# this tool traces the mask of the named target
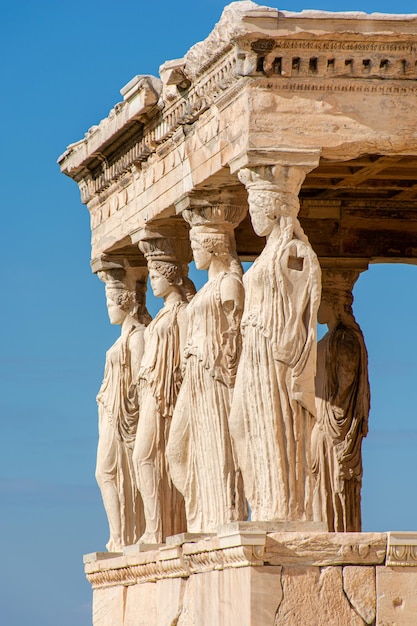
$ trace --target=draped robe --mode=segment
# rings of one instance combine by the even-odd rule
[[[239,327],[241,312],[236,310],[234,315],[235,323],[231,326],[222,306],[220,288],[225,277],[236,282],[243,295],[243,287],[240,275],[222,272],[203,286],[188,306],[188,332],[185,353],[185,373],[173,417],[168,448],[169,465],[173,480],[185,500],[188,532],[214,532],[219,525],[245,517],[245,505],[233,455],[229,433],[228,420],[240,349],[240,334]]]
[[[106,353],[106,359],[104,377],[97,398],[99,418],[99,440],[97,458],[97,472],[103,480],[114,485],[118,495],[118,513],[120,517],[121,533],[120,539],[122,546],[136,543],[144,530],[143,506],[136,484],[132,459],[132,455],[139,415],[139,410],[135,382],[132,378],[131,356],[129,345],[143,332],[144,326],[137,324],[132,327],[126,335],[122,334]],[[109,551],[120,551],[120,545],[116,545],[112,536],[112,515],[107,511],[110,527],[110,539],[107,547]]]
[[[283,232],[278,240],[269,239],[262,253],[244,276],[245,296],[245,308],[241,326],[243,343],[230,418],[230,428],[239,466],[242,472],[245,492],[252,510],[252,520],[312,520],[312,497],[310,449],[310,439],[315,411],[314,392],[314,381],[316,350],[316,322],[320,293],[320,270],[316,256],[308,243],[288,236],[288,232]]]
[[[182,380],[181,366],[180,333],[177,319],[179,313],[187,307],[186,302],[178,302],[171,306],[164,306],[147,327],[145,331],[145,347],[138,378],[138,390],[141,409],[137,437],[142,438],[142,424],[146,429],[150,428],[155,439],[156,451],[155,467],[160,480],[159,491],[162,534],[163,540],[168,536],[186,531],[186,524],[183,498],[172,483],[166,460],[166,446],[169,435],[171,420]]]
[[[361,531],[361,500],[362,464],[361,449],[362,439],[366,436],[370,401],[366,349],[362,334],[359,328],[340,323],[322,338],[318,345],[318,357],[316,383],[317,422],[313,430],[312,447],[313,472],[315,477],[314,498],[314,516],[316,520],[327,522],[329,531]]]

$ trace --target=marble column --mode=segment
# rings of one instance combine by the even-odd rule
[[[353,314],[352,307],[353,299],[352,290],[361,270],[347,267],[326,267],[322,268],[322,296],[317,321],[328,325],[328,331],[318,343],[316,386],[317,419],[313,429],[312,444],[312,466],[315,483],[313,500],[314,520],[326,522],[330,532],[361,532],[362,439],[367,435],[370,400],[367,352],[362,332]]]
[[[235,454],[243,476],[245,492],[251,508],[253,521],[313,521],[312,499],[313,491],[310,448],[312,430],[316,411],[314,385],[316,361],[316,326],[321,286],[321,272],[317,258],[297,218],[299,207],[298,193],[306,174],[314,166],[291,154],[289,158],[283,158],[274,164],[242,167],[237,174],[247,190],[250,216],[255,233],[266,238],[265,248],[245,275],[245,305],[242,320],[242,353],[237,374],[234,397],[229,421]]]
[[[146,309],[146,290],[147,270],[142,258],[111,255],[104,255],[94,261],[93,268],[105,284],[107,305],[110,323],[122,326],[120,336],[107,352],[103,381],[97,397],[99,420],[99,437],[97,455],[96,478],[100,488],[110,528],[110,539],[106,546],[109,552],[119,552],[127,545],[135,543],[142,534],[144,527],[143,507],[140,495],[136,485],[132,460],[132,455],[139,416],[139,407],[136,389],[136,382],[144,346],[144,332],[151,319]]]
[[[174,410],[182,381],[182,364],[187,325],[187,307],[195,293],[195,288],[188,276],[188,264],[191,259],[191,251],[186,224],[179,218],[171,220],[161,220],[142,229],[134,236],[147,261],[151,286],[155,296],[163,299],[163,306],[146,329],[144,351],[138,375],[138,394],[140,406],[140,416],[133,457],[137,483],[143,499],[146,522],[146,529],[138,542],[146,544],[158,544],[164,542],[167,536],[178,534],[186,531],[184,500],[172,482],[166,456],[166,449]]]
[[[191,227],[190,237],[196,268],[208,270],[208,280],[187,308],[188,328],[185,349],[184,378],[174,413],[167,453],[174,482],[185,498],[188,531],[194,533],[215,531],[218,525],[245,518],[247,514],[241,479],[231,445],[228,421],[241,345],[240,326],[244,300],[241,265],[235,249],[234,229],[245,216],[247,209],[234,202],[233,190],[189,193],[178,203],[177,208]]]

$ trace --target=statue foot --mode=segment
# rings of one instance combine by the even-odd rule
[[[110,537],[109,542],[106,544],[106,548],[108,552],[123,552],[123,547],[120,538],[118,538]]]
[[[162,542],[162,533],[158,532],[145,532],[140,538],[138,542],[138,543],[145,544],[161,544]]]

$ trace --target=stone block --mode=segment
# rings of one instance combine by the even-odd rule
[[[282,569],[282,583],[283,597],[276,616],[274,626],[364,626],[365,622],[351,606],[343,591],[342,572],[342,567],[305,567],[287,566]]]
[[[375,571],[374,567],[358,566],[347,566],[343,568],[343,588],[351,604],[367,624],[373,624],[376,616],[376,592]]]
[[[192,576],[187,583],[187,588],[184,598],[183,610],[177,626],[189,626],[193,625],[204,626],[271,626],[274,622],[276,612],[282,598],[281,585],[281,567],[271,567],[255,568],[238,568],[209,572]]]
[[[123,622],[112,622],[111,626],[146,626],[159,626],[157,619],[157,594],[156,583],[151,582],[130,586],[125,588],[126,597],[125,598]]]
[[[99,589],[95,589],[93,593],[93,622],[94,626],[123,626],[123,612],[126,588],[119,586],[113,586],[111,587],[104,587]]]
[[[376,576],[377,609],[376,626],[412,626],[417,625],[417,568],[405,567],[376,567]]]
[[[157,626],[171,626],[172,624],[176,624],[182,610],[184,594],[187,582],[181,578],[173,578],[171,579],[165,579],[161,580],[156,583],[156,594],[157,616]]]
[[[332,565],[374,565],[383,563],[386,555],[387,534],[383,533],[359,533],[353,532],[335,533],[280,532],[268,534],[265,547],[264,560],[273,565],[288,565],[292,564],[321,566]]]

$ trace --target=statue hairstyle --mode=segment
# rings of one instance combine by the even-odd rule
[[[122,268],[116,268],[98,272],[99,278],[105,282],[107,296],[124,311],[133,318],[144,325],[148,325],[152,319],[146,308],[146,282],[142,279],[137,279],[133,271],[126,270]]]

